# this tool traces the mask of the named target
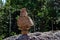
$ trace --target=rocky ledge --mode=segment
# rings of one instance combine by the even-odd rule
[[[38,32],[30,33],[28,34],[31,39],[32,40],[60,40],[60,31],[53,31],[55,32],[50,31],[48,32]],[[18,39],[21,34],[17,35],[16,35],[3,39],[4,40],[14,40]],[[28,40],[30,40],[29,38]],[[24,38],[24,40],[25,40],[25,39]]]

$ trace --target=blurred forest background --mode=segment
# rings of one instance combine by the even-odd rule
[[[20,13],[20,9],[24,7],[27,8],[27,11],[29,15],[33,20],[35,25],[30,29],[30,32],[42,32],[54,30],[60,30],[60,0],[0,0],[0,40],[2,40],[4,38],[8,37],[12,35],[15,35],[20,33],[20,29],[19,31],[18,28],[16,21],[17,23],[17,18],[19,17]]]

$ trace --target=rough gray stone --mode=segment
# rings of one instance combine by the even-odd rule
[[[60,40],[60,31],[55,31],[54,33],[50,31],[48,32],[41,32],[29,33],[27,36],[29,36],[28,40]],[[18,39],[21,35],[20,33],[19,35],[15,35],[4,39],[2,40],[14,40]],[[27,40],[27,37],[26,38],[24,37],[26,39],[20,39],[23,40]]]

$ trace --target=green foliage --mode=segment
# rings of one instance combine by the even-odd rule
[[[16,33],[15,32],[11,32],[10,35],[16,35]]]
[[[4,35],[4,37],[0,37],[1,40],[3,39],[1,38],[7,37],[12,35],[19,34],[20,29],[19,31],[18,28],[18,27],[16,23],[18,18],[20,14],[20,9],[24,7],[28,9],[27,10],[29,14],[29,15],[33,20],[35,25],[32,27],[30,31],[32,32],[41,31],[43,32],[46,31],[52,30],[52,24],[54,28],[53,29],[55,30],[60,29],[60,24],[59,26],[60,22],[59,23],[60,19],[60,8],[59,10],[60,6],[58,1],[53,1],[55,0],[51,1],[53,0],[48,1],[50,0],[6,0],[6,2],[5,7],[4,5],[1,9],[0,7],[0,35]],[[10,23],[10,14],[11,16],[11,25]],[[56,5],[56,3],[57,3],[57,4]],[[11,29],[10,27],[11,26]]]

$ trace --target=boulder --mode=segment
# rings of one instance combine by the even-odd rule
[[[26,36],[29,36],[28,40],[56,40],[60,40],[60,31],[56,31],[54,32],[51,31],[47,32],[40,32],[28,33],[28,35]],[[23,34],[18,34],[20,35],[16,35],[3,39],[4,40],[16,40],[20,37],[21,38],[20,36]],[[23,40],[26,40],[27,40],[27,37],[26,38]],[[22,40],[24,39],[21,39]]]

